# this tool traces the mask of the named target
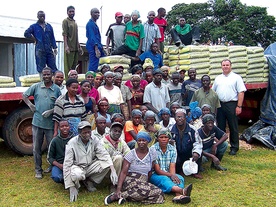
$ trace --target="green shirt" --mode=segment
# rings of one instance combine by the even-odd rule
[[[127,23],[125,29],[125,45],[129,47],[131,50],[135,50],[135,51],[139,48],[140,42],[140,40],[144,38],[145,36],[144,32],[144,28],[142,24],[139,21],[134,27],[131,20],[130,22]]]
[[[74,19],[70,19],[68,16],[67,18],[63,20],[62,25],[62,30],[63,28],[62,34],[63,36],[67,36],[67,42],[68,46],[70,49],[70,51],[78,51],[78,28],[77,24]]]
[[[182,27],[179,25],[177,25],[176,24],[175,29],[177,32],[178,33],[182,35],[184,35],[190,32],[192,29],[190,25],[191,24],[187,24],[187,23]]]

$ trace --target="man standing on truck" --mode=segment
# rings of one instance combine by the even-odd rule
[[[52,71],[50,67],[45,67],[42,71],[42,77],[43,81],[32,85],[27,91],[23,93],[23,100],[34,113],[32,121],[33,148],[33,152],[35,167],[35,178],[42,179],[42,145],[44,140],[44,136],[46,137],[47,145],[48,147],[53,137],[54,131],[54,124],[52,120],[52,112],[56,100],[61,94],[60,90],[58,86],[52,82]],[[34,98],[34,104],[27,98],[31,96],[35,97]]]
[[[62,33],[64,41],[64,73],[66,77],[67,80],[67,75],[70,69],[76,69],[76,67],[78,63],[78,54],[83,55],[83,51],[79,43],[78,36],[78,26],[74,19],[75,13],[75,8],[72,6],[68,6],[67,9],[67,13],[68,17],[62,21]]]
[[[242,111],[242,105],[244,98],[244,92],[247,90],[241,76],[233,72],[231,67],[232,63],[229,59],[226,59],[221,62],[222,70],[222,74],[216,77],[212,88],[218,95],[220,101],[221,107],[217,109],[217,119],[218,127],[225,132],[226,130],[226,120],[227,120],[230,132],[230,145],[231,145],[229,155],[235,155],[239,149],[238,121],[237,117]]]
[[[34,24],[33,24],[25,31],[24,35],[25,37],[33,40],[35,45],[35,56],[37,68],[37,70],[40,75],[40,76],[42,80],[42,71],[43,69],[46,65],[51,68],[51,72],[54,73],[57,69],[55,61],[55,57],[57,54],[57,47],[53,30],[52,26],[48,23],[45,22],[45,14],[43,11],[39,11],[37,14],[38,21]]]

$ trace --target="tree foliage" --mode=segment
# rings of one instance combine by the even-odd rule
[[[216,42],[220,37],[226,41],[232,41],[237,45],[245,45],[247,46],[260,44],[265,47],[276,41],[276,37],[275,30],[276,26],[275,17],[268,15],[265,7],[249,6],[240,2],[240,0],[210,0],[206,3],[195,3],[187,4],[183,3],[174,5],[167,15],[168,27],[167,26],[168,31],[177,24],[180,17],[184,17],[188,24],[199,26],[201,33],[201,42],[205,42],[209,41]]]

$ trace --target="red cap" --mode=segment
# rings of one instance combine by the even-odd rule
[[[124,14],[120,12],[116,12],[115,15],[115,17],[122,17],[123,15]]]

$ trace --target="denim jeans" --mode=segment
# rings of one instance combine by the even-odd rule
[[[63,171],[59,168],[57,166],[53,166],[52,168],[51,177],[56,183],[63,183],[64,181],[63,175]]]
[[[32,125],[33,144],[33,152],[35,167],[35,172],[38,173],[42,173],[42,147],[44,139],[44,135],[46,137],[47,145],[48,148],[53,136],[54,130],[52,129],[45,129]]]

